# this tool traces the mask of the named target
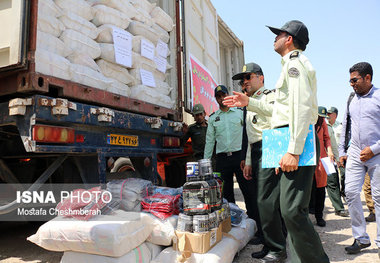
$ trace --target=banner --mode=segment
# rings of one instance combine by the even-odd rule
[[[219,106],[215,98],[214,94],[214,90],[217,85],[211,74],[209,72],[207,68],[198,61],[195,57],[190,54],[191,83],[192,100],[193,106],[200,103],[204,106],[207,116],[219,109]]]

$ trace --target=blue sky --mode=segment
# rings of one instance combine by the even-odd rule
[[[272,49],[275,36],[265,25],[280,27],[287,21],[296,19],[303,21],[308,28],[310,41],[304,53],[310,60],[317,72],[318,90],[318,104],[327,107],[336,106],[339,110],[338,120],[342,120],[348,95],[352,90],[349,84],[349,69],[353,64],[363,61],[369,62],[372,66],[374,71],[373,82],[375,86],[380,87],[380,0],[364,0],[360,1],[348,0],[321,0],[317,1],[293,0],[284,1],[276,0],[266,0],[262,1],[250,0],[211,0],[219,15],[239,38],[244,42],[245,62],[257,62],[262,68],[265,75],[265,84],[267,88],[273,89],[281,70],[280,56]]]

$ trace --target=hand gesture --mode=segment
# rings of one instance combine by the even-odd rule
[[[228,96],[224,98],[223,103],[225,106],[232,107],[243,107],[248,105],[249,101],[249,97],[246,95],[240,92],[233,91],[233,94],[235,95]]]

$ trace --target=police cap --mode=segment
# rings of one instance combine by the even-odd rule
[[[308,30],[306,26],[300,21],[296,20],[290,20],[292,21],[288,21],[285,25],[280,28],[270,27],[272,26],[267,26],[274,34],[278,35],[282,32],[286,32],[295,37],[306,46],[309,42]]]
[[[199,114],[204,112],[205,111],[203,105],[201,104],[197,104],[195,105],[194,106],[192,112],[193,115]]]
[[[222,92],[226,94],[228,94],[228,90],[227,87],[226,87],[223,85],[219,85],[215,88],[214,92],[214,96],[216,96],[217,92]]]
[[[318,115],[322,117],[329,118],[327,114],[327,109],[325,107],[321,106],[319,106],[318,109]]]
[[[261,68],[258,64],[252,62],[252,63],[245,64],[243,67],[242,72],[239,73],[234,75],[232,78],[234,80],[236,80],[243,79],[246,74],[249,73],[254,73],[259,75],[263,75],[263,72]]]
[[[329,113],[336,113],[338,116],[338,109],[336,107],[332,107],[326,112]]]

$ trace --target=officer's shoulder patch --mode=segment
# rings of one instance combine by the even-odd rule
[[[294,67],[290,68],[288,71],[288,75],[291,77],[298,78],[300,74],[300,73],[298,69]]]
[[[290,55],[290,59],[293,59],[299,57],[299,51],[295,51]]]

